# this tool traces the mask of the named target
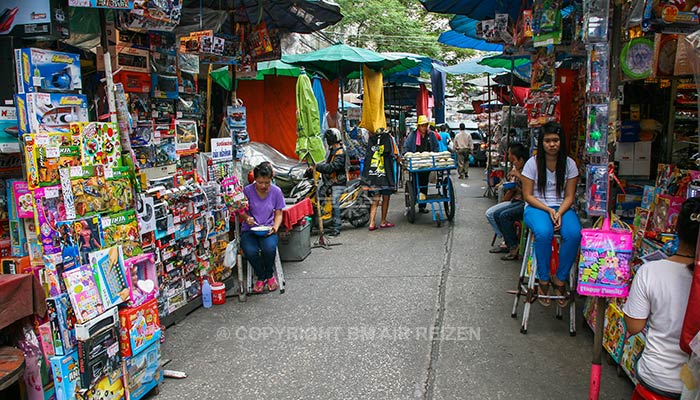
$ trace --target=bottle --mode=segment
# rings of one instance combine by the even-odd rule
[[[204,308],[208,308],[212,307],[212,291],[210,283],[209,283],[208,279],[204,279],[202,286],[202,300],[203,306]]]

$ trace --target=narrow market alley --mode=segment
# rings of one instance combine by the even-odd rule
[[[360,399],[587,399],[593,335],[577,309],[578,335],[570,338],[567,319],[554,319],[554,308],[533,307],[528,335],[519,333],[520,321],[510,317],[513,296],[506,293],[516,285],[519,262],[501,261],[497,255],[488,253],[492,232],[482,214],[495,200],[484,198],[482,175],[475,172],[469,180],[454,180],[457,200],[457,213],[454,223],[437,228],[425,213],[411,226],[403,215],[403,192],[393,195],[389,218],[397,227],[372,231],[346,227],[331,250],[315,249],[304,262],[285,264],[286,292],[251,296],[244,304],[230,297],[225,305],[195,311],[182,322],[167,329],[162,358],[171,360],[166,368],[185,372],[188,376],[182,380],[166,379],[156,399]],[[633,388],[627,377],[618,377],[614,368],[604,364],[600,399],[629,399]]]

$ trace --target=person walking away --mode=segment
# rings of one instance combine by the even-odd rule
[[[425,115],[420,115],[417,120],[417,128],[408,136],[404,142],[402,154],[420,152],[437,152],[439,147],[435,135],[428,128],[429,121]],[[428,189],[430,172],[419,172],[414,175],[416,175],[422,199],[426,198]],[[419,212],[424,213],[428,213],[425,203],[419,205]]]
[[[369,230],[373,231],[379,228],[390,228],[396,226],[387,220],[390,197],[396,188],[395,157],[395,142],[388,132],[381,128],[369,137],[364,163],[362,179],[363,186],[368,190],[368,194],[372,199],[372,203],[370,207],[370,213]],[[376,226],[375,221],[380,200],[381,198],[381,221],[379,227]]]
[[[524,211],[524,221],[535,237],[534,247],[537,264],[537,275],[539,279],[538,295],[545,296],[549,294],[550,284],[550,263],[552,252],[552,241],[555,230],[560,232],[561,240],[557,272],[551,279],[554,286],[555,295],[568,297],[557,300],[558,306],[565,307],[569,302],[566,281],[577,254],[581,236],[581,227],[578,217],[572,208],[578,179],[578,170],[575,162],[567,156],[564,133],[558,123],[548,123],[543,126],[538,140],[537,155],[530,158],[523,167],[522,178],[523,198],[527,204]],[[546,298],[538,298],[538,302],[544,306],[550,306],[550,300]]]
[[[441,125],[438,132],[436,134],[436,138],[438,141],[438,145],[440,153],[441,152],[449,151],[450,136],[448,134],[446,125]]]
[[[641,331],[648,324],[645,347],[636,365],[638,383],[632,396],[632,400],[640,400],[652,397],[644,394],[652,393],[655,399],[680,399],[683,386],[681,379],[681,369],[688,359],[687,354],[680,349],[681,331],[692,283],[696,246],[700,224],[697,219],[700,214],[700,197],[686,199],[678,215],[677,230],[679,245],[676,254],[666,259],[645,263],[638,269],[631,286],[628,298],[623,308],[628,334],[633,335]]]
[[[505,242],[508,253],[500,258],[503,260],[517,260],[519,247],[518,234],[515,228],[515,223],[522,219],[525,204],[522,198],[522,170],[528,155],[527,151],[523,145],[519,143],[511,143],[508,152],[508,160],[512,163],[513,167],[507,176],[509,182],[515,183],[515,187],[509,190],[508,194],[511,201],[507,201],[508,207],[502,208],[499,212],[494,215],[495,222]]]
[[[469,177],[469,157],[473,149],[473,141],[470,133],[466,131],[465,123],[460,123],[458,132],[454,139],[453,146],[458,158],[458,171],[459,179],[465,179]]]
[[[283,194],[280,188],[271,182],[273,173],[271,167],[262,163],[254,168],[254,182],[244,187],[243,192],[248,201],[248,210],[240,216],[243,221],[241,228],[241,247],[246,258],[254,269],[257,280],[253,289],[253,293],[262,293],[266,286],[269,292],[275,290],[279,287],[273,273],[278,241],[277,232],[282,222],[282,211],[285,206]],[[271,228],[266,236],[259,236],[251,230],[255,226],[267,226]]]
[[[329,153],[325,162],[320,163],[316,165],[316,170],[322,174],[324,188],[331,188],[332,216],[332,221],[329,227],[329,236],[339,236],[342,227],[341,212],[339,206],[339,199],[345,189],[347,182],[346,172],[347,162],[347,158],[342,143],[342,137],[340,131],[335,128],[330,128],[324,132],[324,137],[329,149]]]

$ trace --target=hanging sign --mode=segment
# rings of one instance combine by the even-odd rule
[[[214,163],[233,160],[233,140],[230,138],[211,138],[212,160]]]

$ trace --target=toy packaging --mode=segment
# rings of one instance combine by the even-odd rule
[[[106,181],[106,193],[107,197],[106,204],[106,212],[111,213],[116,213],[128,210],[133,208],[134,203],[132,183],[130,177],[130,172],[128,167],[120,167],[112,168],[106,167],[104,170]]]
[[[161,369],[159,365],[160,353],[160,344],[159,340],[160,332],[159,330],[156,335],[156,339],[153,343],[146,347],[139,353],[126,359],[125,370],[125,381],[131,400],[138,400],[142,398],[152,389],[162,382],[163,377]]]
[[[608,74],[609,76],[609,49],[607,43],[602,43],[600,44],[592,44],[588,50],[588,83],[587,88],[590,93],[599,94],[607,94],[609,90]]]
[[[52,186],[50,187],[37,188],[34,192],[36,209],[37,234],[40,239],[44,254],[51,254],[60,253],[62,249],[56,244],[58,243],[56,225],[58,221],[65,220],[65,208],[63,204],[62,195],[60,186]]]
[[[18,121],[15,107],[0,106],[0,152],[5,153],[19,153],[20,151],[19,140],[17,139],[18,133]]]
[[[45,290],[50,297],[57,296],[67,292],[62,276],[64,270],[62,260],[62,256],[59,252],[55,254],[43,254],[44,274],[44,282]]]
[[[153,254],[149,253],[145,253],[128,259],[124,262],[128,285],[130,290],[130,299],[129,304],[131,307],[140,305],[147,301],[156,297],[158,293],[158,276],[155,264],[155,258]]]
[[[141,241],[136,214],[134,210],[130,210],[103,217],[102,222],[105,246],[110,246],[121,245],[123,248],[124,257],[129,258],[143,253],[141,245]]]
[[[630,337],[625,341],[620,364],[622,368],[636,385],[638,382],[636,375],[636,369],[637,363],[645,346],[646,338],[644,332],[639,333]]]
[[[608,188],[609,184],[608,175],[608,169],[607,165],[589,165],[587,168],[587,177],[586,181],[587,185],[587,195],[586,199],[588,215],[597,216],[606,214],[608,207]]]
[[[68,92],[82,89],[82,83],[80,65],[80,58],[78,54],[67,53],[33,48],[25,48],[23,49],[15,49],[15,60],[17,75],[17,83],[18,93],[45,92]]]
[[[71,304],[68,295],[64,293],[57,296],[46,299],[47,307],[47,313],[53,337],[53,346],[55,355],[65,355],[72,351],[76,345],[76,341],[74,329],[75,318],[74,309]]]
[[[60,174],[59,169],[62,167],[71,167],[81,165],[82,160],[80,152],[80,144],[79,139],[69,133],[51,132],[44,134],[29,134],[24,136],[25,142],[25,153],[27,180],[29,189],[33,189],[40,186],[47,186],[59,184]]]
[[[40,93],[15,94],[15,101],[19,123],[19,132],[21,136],[29,133],[69,132],[71,122],[88,122],[88,104],[86,96],[78,94]]]
[[[82,265],[69,271],[65,271],[63,275],[67,291],[74,309],[76,318],[79,323],[84,323],[100,314],[104,311],[100,297],[99,291],[94,279],[93,270],[89,265]]]
[[[586,139],[586,155],[605,155],[607,152],[608,128],[608,106],[604,104],[602,105],[592,105],[588,106],[587,134]]]
[[[55,351],[53,345],[53,335],[51,329],[50,322],[46,322],[46,323],[39,325],[38,328],[39,335],[38,336],[42,350],[44,356],[46,360],[55,355]]]
[[[198,143],[197,124],[195,121],[185,120],[176,120],[175,124],[176,130],[176,150],[183,152],[197,150]]]
[[[626,335],[626,326],[624,320],[624,314],[618,305],[613,301],[611,301],[606,310],[604,328],[604,337],[603,346],[614,360],[619,363],[622,355],[623,347]]]
[[[113,307],[96,317],[84,323],[76,324],[75,327],[75,335],[77,340],[86,340],[98,333],[108,326],[117,326],[119,319],[117,307]]]
[[[56,400],[71,400],[76,398],[76,393],[80,385],[80,372],[77,351],[73,351],[66,355],[51,357],[50,362],[54,378],[54,385],[56,392]]]
[[[679,211],[683,202],[683,198],[664,194],[659,194],[656,198],[653,217],[651,223],[653,229],[657,236],[663,233],[671,233],[675,231]]]
[[[90,264],[90,260],[89,255],[98,250],[104,247],[104,242],[102,234],[101,221],[101,217],[97,215],[95,216],[82,218],[74,221],[74,228],[75,240],[79,247],[80,261],[81,265]]]
[[[94,385],[101,379],[106,376],[114,376],[121,373],[121,355],[119,351],[119,335],[117,326],[112,325],[105,328],[86,340],[78,341],[78,357],[80,369],[81,381],[81,388],[87,389]]]
[[[120,247],[111,247],[96,251],[90,253],[90,263],[93,268],[99,293],[105,308],[109,308],[120,303],[128,297],[128,290],[127,279],[124,272],[124,266],[123,255]]]
[[[582,229],[581,251],[579,267],[577,291],[579,295],[590,296],[615,297],[627,297],[631,275],[629,263],[632,255],[633,245],[631,231],[610,228],[608,219],[606,218],[601,229]]]
[[[34,218],[34,212],[32,195],[28,188],[28,184],[24,181],[12,181],[12,190],[17,212],[16,216],[19,218]]]
[[[108,375],[101,379],[94,385],[88,389],[79,390],[76,394],[75,400],[103,400],[107,399],[112,400],[124,400],[126,395],[123,383],[123,377],[115,371],[114,373]]]
[[[61,248],[61,261],[64,270],[72,269],[81,264],[80,253],[77,235],[76,236],[74,222],[72,221],[60,221],[56,223],[57,234],[55,238],[57,242],[53,245]]]
[[[117,167],[121,165],[121,142],[119,129],[117,125],[113,123],[97,122],[87,122],[85,123],[75,123],[70,125],[71,132],[75,135],[81,137],[82,149],[83,165],[102,165],[112,167]]]
[[[642,197],[641,207],[648,210],[653,211],[653,207],[655,200],[656,193],[655,192],[655,186],[645,185]]]
[[[648,209],[637,207],[635,211],[635,217],[633,223],[634,228],[635,226],[634,241],[634,247],[635,249],[639,248],[647,230],[648,223],[650,212]]]
[[[95,166],[75,167],[69,169],[69,174],[64,175],[61,183],[64,188],[64,205],[67,215],[72,216],[79,217],[96,214],[104,211],[108,208],[105,201],[107,187],[104,175],[104,168],[100,165]],[[69,183],[65,180],[69,175]],[[70,190],[66,190],[69,186]]]
[[[154,298],[139,306],[120,309],[119,314],[121,331],[120,338],[120,344],[121,354],[125,357],[129,357],[140,352],[143,349],[153,343],[158,341],[160,336],[160,321],[158,311],[158,300]]]

